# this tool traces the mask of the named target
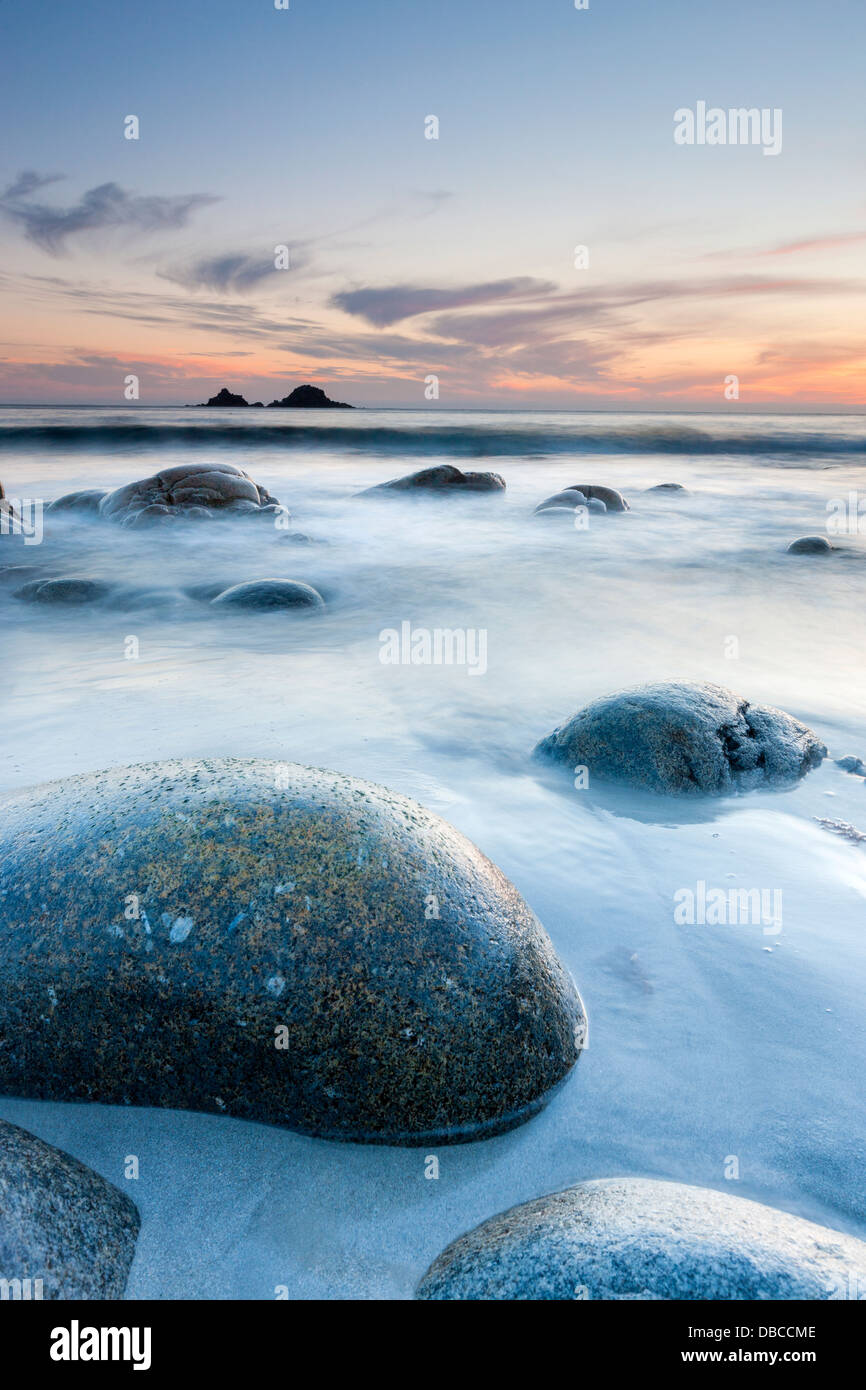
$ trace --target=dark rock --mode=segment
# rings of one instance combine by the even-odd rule
[[[180,517],[191,519],[225,514],[232,515],[240,511],[288,514],[264,488],[259,486],[243,471],[228,463],[181,465],[165,469],[148,478],[128,484],[107,494],[99,505],[99,515],[125,526],[150,526]]]
[[[643,1179],[619,1178],[588,1182],[516,1207],[489,1220],[448,1247],[427,1271],[415,1296],[424,1300],[828,1300],[863,1296],[849,1290],[866,1288],[866,1243],[845,1234],[728,1193],[675,1183]]]
[[[79,605],[97,602],[107,597],[113,590],[113,586],[107,582],[81,577],[66,577],[31,581],[16,592],[16,597],[35,603],[62,605]]]
[[[131,1199],[82,1163],[13,1124],[0,1120],[0,1278],[12,1287],[5,1297],[56,1300],[120,1299],[124,1293],[140,1225],[139,1213]],[[25,1051],[26,1041],[5,1037],[5,1047]],[[22,1281],[21,1291],[13,1281]]]
[[[596,700],[538,744],[534,752],[573,767],[584,766],[599,780],[615,780],[669,794],[730,794],[762,787],[789,787],[822,761],[828,750],[812,731],[779,709],[751,704],[727,689],[708,683],[673,682],[639,687]]]
[[[295,388],[289,395],[282,399],[272,401],[268,408],[305,408],[316,409],[329,408],[349,409],[354,407],[348,404],[331,400],[321,388],[307,384]]]
[[[100,502],[107,494],[105,490],[83,490],[66,494],[52,501],[46,510],[50,512],[80,512],[94,514],[98,512]]]
[[[648,493],[664,493],[671,494],[688,495],[688,489],[679,483],[673,482],[666,482],[651,486],[645,491]]]
[[[200,403],[200,408],[227,407],[248,407],[248,402],[240,395],[234,394],[226,388],[222,388],[215,396],[211,398],[205,403]]]
[[[213,606],[261,610],[272,609],[324,607],[324,600],[315,588],[305,583],[281,578],[270,578],[237,584],[221,592],[212,600]]]
[[[818,535],[812,535],[799,538],[791,543],[787,548],[786,554],[826,554],[831,552],[834,548],[825,537]]]
[[[866,766],[861,758],[854,755],[849,755],[835,760],[837,766],[849,773],[860,775],[866,775]]]
[[[455,829],[413,801],[352,777],[275,761],[217,760],[158,763],[69,779],[5,797],[0,821],[0,1092],[20,1096],[214,1111],[336,1139],[407,1144],[462,1142],[504,1132],[535,1114],[572,1069],[584,1040],[585,1020],[578,994],[535,916],[503,874]]]
[[[398,491],[455,491],[460,492],[501,491],[505,490],[505,483],[500,475],[492,473],[465,473],[453,465],[439,465],[368,488],[356,495],[361,497],[386,494]]]
[[[572,485],[573,489],[583,493],[586,498],[599,500],[604,503],[607,510],[613,512],[621,512],[629,510],[629,505],[621,493],[614,489],[600,485]]]

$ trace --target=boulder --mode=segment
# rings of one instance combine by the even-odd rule
[[[648,493],[662,493],[671,494],[688,495],[688,489],[679,483],[673,482],[666,482],[651,486],[645,491]]]
[[[366,489],[355,495],[363,497],[406,491],[434,492],[475,492],[504,491],[505,483],[500,475],[492,473],[465,473],[453,465],[438,465]]]
[[[33,580],[15,592],[15,597],[34,603],[72,606],[98,602],[112,593],[114,586],[106,582],[83,577],[65,577]]]
[[[586,506],[587,500],[584,494],[575,489],[566,489],[543,500],[535,509],[535,515],[547,510],[564,508],[574,509],[580,506]]]
[[[72,778],[8,796],[0,806],[0,1038],[0,1092],[28,1097],[181,1108],[232,1115],[333,1139],[405,1144],[462,1142],[504,1132],[535,1114],[573,1068],[583,1044],[585,1020],[580,998],[538,920],[503,874],[454,828],[413,801],[375,785],[338,774],[274,761],[219,759],[158,763]]]
[[[98,512],[101,501],[107,495],[105,490],[91,489],[65,494],[51,502],[47,508],[48,512],[76,512],[94,514]]]
[[[569,490],[575,490],[580,492],[588,499],[595,499],[603,502],[607,510],[613,512],[621,512],[629,510],[629,505],[620,492],[607,486],[599,485],[589,485],[581,484],[572,486]]]
[[[324,600],[317,590],[305,583],[281,578],[272,578],[240,583],[225,589],[212,599],[212,606],[259,610],[293,608],[320,608],[324,606]]]
[[[825,758],[827,749],[812,731],[787,714],[773,707],[753,705],[733,692],[713,684],[682,681],[647,685],[603,697],[588,705],[537,745],[534,753],[574,767],[587,766],[591,778],[618,781],[662,793],[724,795],[764,787],[789,788]]]
[[[521,1205],[489,1220],[452,1244],[432,1263],[415,1295],[421,1300],[820,1300],[861,1298],[866,1290],[866,1242],[745,1198],[709,1189],[649,1179],[617,1178],[584,1182],[558,1193]]]
[[[289,395],[280,400],[271,401],[269,408],[349,409],[354,407],[348,404],[331,400],[321,388],[307,384],[295,388]]]
[[[281,511],[288,516],[268,491],[255,483],[244,471],[228,463],[182,464],[165,469],[148,478],[128,484],[107,494],[99,504],[99,516],[126,526],[154,525],[179,517],[192,519],[221,514],[236,514],[239,503],[250,504],[239,510],[272,515]]]
[[[121,1299],[125,1288],[140,1226],[139,1213],[130,1198],[80,1162],[13,1124],[0,1120],[0,1279],[8,1282],[10,1292],[7,1297],[38,1300]],[[6,1047],[26,1050],[26,1041],[6,1038]]]
[[[855,755],[847,755],[843,757],[835,760],[837,766],[847,772],[858,775],[866,776],[866,766],[861,758]]]
[[[812,535],[799,538],[788,545],[786,553],[791,554],[829,554],[834,548],[825,536],[818,535]]]

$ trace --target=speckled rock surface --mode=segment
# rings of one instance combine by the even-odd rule
[[[97,602],[108,597],[114,587],[106,582],[78,576],[36,580],[29,582],[15,592],[15,597],[34,603],[73,606]]]
[[[607,510],[614,512],[621,512],[629,510],[629,504],[620,492],[612,488],[602,485],[571,484],[572,490],[580,491],[588,499],[597,499],[604,503]]]
[[[832,552],[833,547],[826,537],[818,535],[813,535],[799,538],[788,545],[786,553],[791,554],[827,554]]]
[[[505,490],[505,483],[500,475],[489,472],[465,472],[452,465],[438,465],[366,489],[357,495],[363,497],[386,494],[398,491],[425,491],[484,492]]]
[[[591,1181],[512,1209],[488,1221],[450,1245],[429,1268],[416,1293],[424,1300],[741,1300],[842,1299],[866,1293],[866,1242],[729,1193],[668,1182],[628,1178]]]
[[[672,682],[639,687],[595,700],[537,745],[534,753],[574,767],[585,766],[599,780],[615,780],[667,794],[730,794],[764,787],[789,788],[825,758],[827,749],[812,731],[779,709],[751,704],[731,691],[709,683]]]
[[[11,1282],[10,1298],[53,1299],[119,1299],[124,1292],[140,1225],[139,1213],[130,1198],[77,1160],[11,1123],[0,1120],[0,1278]],[[13,1280],[31,1281],[19,1291]],[[41,1291],[33,1281],[42,1280]]]
[[[465,837],[419,804],[370,783],[288,763],[223,759],[159,763],[74,778],[8,796],[0,807],[0,1092],[21,1096],[187,1108],[267,1121],[319,1136],[375,1142],[459,1142],[501,1132],[530,1117],[571,1070],[586,1027],[580,998],[539,923],[510,882]]]
[[[152,476],[126,485],[106,494],[99,504],[99,515],[119,524],[137,527],[179,518],[193,519],[220,514],[246,513],[288,514],[265,489],[257,485],[246,473],[230,464],[220,463],[185,464],[165,469]]]
[[[316,589],[304,582],[278,578],[270,578],[242,583],[229,587],[213,598],[212,604],[219,607],[264,610],[291,608],[322,608],[325,601]]]

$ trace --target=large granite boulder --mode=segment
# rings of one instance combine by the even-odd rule
[[[138,1211],[129,1197],[77,1160],[14,1125],[0,1119],[0,1283],[3,1299],[121,1299],[133,1258],[140,1222]],[[26,1041],[5,1035],[2,1050],[26,1047]]]
[[[363,490],[358,496],[365,497],[390,494],[396,492],[454,492],[458,493],[504,491],[505,483],[500,475],[488,472],[480,473],[473,472],[465,473],[453,465],[437,465]]]
[[[229,759],[159,763],[78,777],[13,794],[0,805],[0,1046],[0,1092],[23,1096],[215,1111],[335,1139],[407,1144],[460,1142],[505,1131],[532,1116],[574,1067],[586,1026],[579,996],[537,919],[504,875],[455,829],[416,803],[368,782],[286,763]]]
[[[107,494],[99,504],[99,516],[126,526],[150,524],[182,517],[193,519],[218,515],[257,513],[273,516],[288,514],[266,490],[258,485],[242,470],[230,464],[220,463],[183,464],[165,469],[150,477],[125,485]]]
[[[763,787],[791,787],[826,756],[827,748],[811,730],[778,708],[751,704],[728,689],[709,683],[671,682],[644,686],[603,697],[585,707],[536,746],[535,754],[570,766],[588,768],[591,778],[617,781],[667,794],[731,794]]]
[[[657,1180],[619,1178],[587,1182],[514,1208],[489,1220],[451,1245],[435,1260],[418,1287],[419,1300],[824,1300],[862,1297],[866,1290],[866,1242],[729,1193]]]

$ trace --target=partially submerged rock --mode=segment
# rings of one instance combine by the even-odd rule
[[[575,509],[580,506],[586,506],[587,498],[583,493],[573,488],[569,488],[555,494],[543,500],[535,509],[535,515],[547,510],[564,508]]]
[[[216,395],[210,398],[207,402],[202,404],[201,408],[211,408],[218,407],[225,408],[248,407],[249,404],[243,396],[239,394],[233,393],[226,388],[222,388]]]
[[[101,502],[108,492],[100,489],[88,489],[65,494],[55,499],[48,505],[47,512],[69,512],[91,514],[97,514]]]
[[[826,537],[819,535],[811,535],[799,538],[789,544],[786,553],[791,554],[829,554],[834,548]]]
[[[32,580],[17,591],[14,596],[33,603],[74,606],[98,602],[108,597],[112,592],[114,586],[104,581],[83,577],[67,577]]]
[[[574,490],[581,492],[587,499],[596,499],[604,503],[607,510],[613,512],[621,512],[629,510],[629,504],[620,492],[612,488],[601,485],[593,485],[579,484],[572,485]]]
[[[16,1299],[120,1299],[124,1293],[141,1220],[131,1199],[77,1160],[13,1124],[0,1119],[0,1276],[10,1291],[4,1296]],[[26,1041],[5,1036],[5,1048],[25,1051]]]
[[[334,773],[271,761],[220,760],[159,763],[73,778],[9,796],[0,807],[0,1033],[0,1091],[21,1096],[215,1111],[335,1139],[406,1144],[461,1142],[502,1132],[530,1118],[571,1071],[582,1047],[585,1020],[579,996],[540,924],[510,882],[478,849],[438,816],[387,789]]]
[[[129,526],[147,525],[183,517],[191,519],[246,511],[274,516],[287,513],[265,488],[259,486],[243,471],[228,463],[202,464],[191,463],[165,469],[148,478],[131,483],[108,493],[99,504],[99,515],[114,522]]]
[[[465,473],[453,465],[438,465],[366,489],[357,495],[363,497],[403,491],[476,492],[503,491],[506,484],[500,475],[488,472],[480,473],[471,472]]]
[[[304,582],[278,578],[271,578],[235,584],[221,592],[211,600],[214,606],[261,610],[289,608],[319,608],[324,606],[324,600],[317,590]]]
[[[321,388],[308,384],[304,384],[297,387],[286,397],[272,401],[269,408],[352,409],[351,405],[330,399]]]
[[[648,493],[662,493],[671,494],[688,495],[688,489],[682,484],[675,482],[664,482],[652,486],[645,490]]]
[[[837,766],[847,772],[863,776],[866,775],[866,765],[861,758],[855,755],[847,755],[843,757],[835,760]]]
[[[510,1209],[454,1242],[438,1257],[423,1278],[416,1294],[422,1300],[825,1300],[861,1297],[866,1287],[866,1242],[730,1193],[664,1181],[618,1178],[585,1182],[564,1191]]]
[[[827,749],[812,731],[779,709],[751,704],[731,691],[709,683],[669,682],[619,692],[592,702],[537,745],[535,752],[572,767],[586,766],[592,779],[614,780],[668,794],[730,794],[762,787],[791,787],[826,756]]]

